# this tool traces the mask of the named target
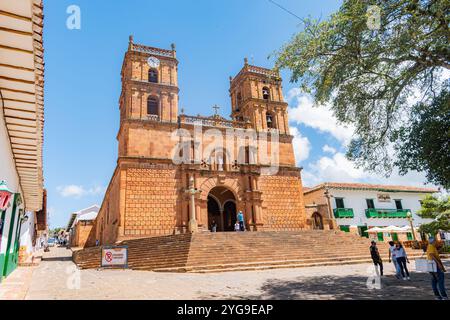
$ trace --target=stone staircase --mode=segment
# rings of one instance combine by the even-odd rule
[[[119,244],[128,246],[128,267],[135,270],[151,270],[157,272],[195,272],[199,273],[212,272],[256,270],[331,265],[350,264],[371,262],[369,250],[370,241],[366,238],[362,238],[356,235],[338,231],[320,231],[312,230],[295,232],[241,232],[181,234],[124,241]],[[101,247],[94,247],[73,252],[73,260],[81,268],[100,268],[101,254]],[[384,261],[388,263],[388,245],[381,243],[379,249]],[[420,250],[407,249],[410,259],[418,257],[424,253]]]

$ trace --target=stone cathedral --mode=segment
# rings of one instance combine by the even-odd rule
[[[178,63],[174,44],[169,50],[135,44],[131,35],[121,71],[122,89],[119,102],[120,114],[120,128],[118,134],[118,161],[96,221],[96,236],[102,244],[111,244],[121,240],[193,232],[209,232],[213,220],[217,225],[217,232],[233,231],[237,211],[243,211],[247,231],[294,231],[307,229],[302,189],[301,169],[296,167],[292,143],[293,137],[289,134],[287,104],[283,99],[281,77],[272,70],[250,65],[246,58],[242,68],[235,77],[230,77],[231,118],[227,120],[216,113],[211,116],[190,116],[179,110]],[[232,138],[218,147],[209,148],[214,140],[208,132],[226,135],[233,132]],[[274,165],[269,159],[276,159],[276,171],[264,170]],[[201,139],[194,138],[200,133]]]

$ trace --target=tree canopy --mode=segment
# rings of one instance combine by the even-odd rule
[[[446,83],[445,75],[450,69],[449,29],[450,19],[450,0],[345,0],[338,11],[324,21],[305,19],[303,30],[277,53],[277,68],[289,68],[292,72],[291,81],[297,82],[306,93],[312,94],[317,104],[329,104],[339,122],[353,124],[355,128],[355,135],[348,147],[347,155],[359,167],[387,175],[391,173],[394,165],[400,165],[402,174],[415,167],[410,164],[416,156],[423,161],[417,167],[426,171],[431,180],[449,186],[448,175],[443,177],[441,171],[435,171],[436,166],[426,164],[431,156],[424,147],[408,155],[413,158],[403,159],[405,148],[398,147],[406,143],[401,139],[413,137],[406,131],[400,135],[401,128],[408,127],[414,119],[418,126],[423,119],[419,111],[413,112],[415,102],[420,102],[420,108],[444,106],[450,103],[448,95],[441,95]],[[368,6],[376,6],[380,13],[379,23],[370,24],[376,18]],[[448,137],[448,132],[436,131],[434,136],[440,135],[439,142]],[[443,161],[449,163],[450,152],[445,152]],[[419,139],[428,139],[429,135],[423,134]],[[438,104],[435,99],[447,99]]]
[[[418,211],[418,215],[423,218],[427,218],[434,219],[434,221],[420,226],[419,231],[431,235],[435,236],[439,231],[450,231],[450,196],[445,197],[441,199],[433,195],[429,195],[422,201],[422,205],[420,210]]]
[[[393,135],[394,139],[405,142],[396,145],[395,148],[398,152],[399,158],[393,163],[400,168],[400,173],[405,173],[409,170],[423,171],[427,173],[427,177],[429,181],[442,185],[447,189],[450,189],[450,115],[450,91],[446,88],[429,106],[419,103],[415,105],[412,111],[410,124],[401,127],[397,135]]]

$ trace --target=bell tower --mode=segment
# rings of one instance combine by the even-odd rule
[[[178,66],[176,55],[175,45],[171,44],[171,50],[156,48],[134,43],[133,36],[130,35],[128,49],[125,55],[121,73],[122,85],[122,90],[120,100],[120,114],[121,120],[128,119],[137,119],[150,121],[169,122],[176,123],[178,114],[178,95],[179,91],[177,78]]]
[[[230,77],[230,93],[232,109],[231,117],[235,120],[242,121],[249,121],[256,131],[269,131],[276,130],[281,134],[285,134],[289,135],[287,108],[288,104],[284,100],[282,93],[282,80],[278,72],[265,68],[249,65],[246,57],[244,60],[244,66],[234,78]]]

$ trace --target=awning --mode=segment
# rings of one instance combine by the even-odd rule
[[[42,208],[43,196],[42,149],[43,139],[44,111],[44,67],[42,31],[43,27],[43,9],[42,0],[16,0],[12,1],[0,1],[0,116],[4,117],[10,140],[13,155],[24,197],[25,208],[29,211],[37,211]]]
[[[380,227],[376,227],[368,229],[364,232],[371,233],[385,232],[385,229]]]

